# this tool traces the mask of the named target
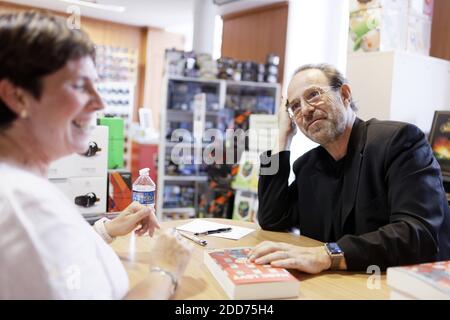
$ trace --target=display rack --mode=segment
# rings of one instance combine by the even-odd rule
[[[157,193],[157,213],[160,220],[198,217],[200,209],[200,198],[208,189],[208,175],[205,169],[205,164],[188,163],[184,165],[177,166],[172,163],[170,155],[174,146],[190,148],[192,156],[199,147],[202,151],[210,142],[195,143],[185,140],[183,144],[171,140],[173,130],[180,128],[192,133],[194,129],[194,97],[200,93],[204,94],[204,116],[202,125],[203,129],[215,128],[224,133],[226,129],[239,127],[245,130],[249,127],[236,126],[236,118],[241,114],[274,114],[277,109],[277,101],[279,101],[280,88],[279,84],[225,80],[215,79],[211,80],[174,76],[166,76],[164,80],[163,93],[164,100],[162,106],[160,127],[161,137],[159,149]]]
[[[134,105],[135,107],[135,94],[137,82],[138,58],[138,51],[134,48],[119,47],[106,45],[96,44],[96,66],[99,77],[99,81],[97,85],[97,90],[102,99],[105,107],[98,115],[100,118],[104,116],[121,118],[124,123],[124,168],[130,171],[131,165],[131,146],[130,131]]]

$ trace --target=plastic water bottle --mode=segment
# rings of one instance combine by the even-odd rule
[[[155,201],[155,197],[156,185],[150,177],[149,174],[150,168],[144,168],[139,171],[139,176],[133,184],[132,189],[132,197],[133,201],[137,201],[143,205],[150,207],[154,210]]]

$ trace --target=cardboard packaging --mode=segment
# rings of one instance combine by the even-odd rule
[[[433,0],[350,0],[349,46],[347,51],[352,52],[366,52],[399,50],[428,55],[429,53],[431,34],[431,25],[433,6]]]

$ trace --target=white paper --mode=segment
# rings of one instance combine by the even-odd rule
[[[234,240],[238,240],[254,231],[254,229],[242,227],[231,225],[217,223],[204,220],[200,219],[196,219],[184,225],[180,226],[176,228],[177,230],[190,232],[195,233],[199,233],[217,229],[222,228],[227,228],[231,226],[232,230],[228,232],[206,235],[209,237],[216,237],[230,239]]]

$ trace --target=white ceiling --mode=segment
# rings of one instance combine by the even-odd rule
[[[193,25],[193,10],[195,0],[97,0],[97,3],[104,4],[118,5],[126,7],[125,12],[120,13],[102,10],[81,6],[81,15],[111,21],[127,24],[141,26],[151,26],[171,30],[184,29],[186,25]],[[224,14],[287,0],[241,0],[217,7],[217,14]],[[70,5],[66,3],[56,0],[0,0],[1,1],[16,3],[30,6],[50,9],[65,12]],[[212,2],[214,0],[197,0],[200,1],[208,1]]]
[[[118,5],[126,7],[126,10],[122,13],[107,11],[81,6],[81,15],[85,16],[127,24],[142,26],[150,26],[162,28],[170,28],[185,24],[192,24],[193,8],[194,0],[97,0],[97,3],[106,4]],[[54,0],[3,0],[9,2],[59,11],[66,12],[70,4]]]

